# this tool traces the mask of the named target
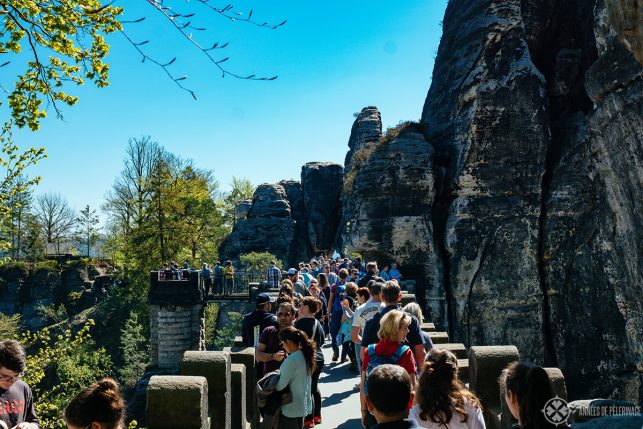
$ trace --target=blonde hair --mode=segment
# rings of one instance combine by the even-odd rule
[[[378,337],[381,339],[397,340],[398,334],[402,327],[410,325],[411,321],[411,316],[400,310],[391,310],[383,316],[380,322],[380,328],[378,332]]]

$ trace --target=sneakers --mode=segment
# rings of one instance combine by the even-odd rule
[[[332,357],[332,362],[337,362],[339,358],[338,353],[334,353]]]
[[[313,428],[315,427],[315,423],[314,420],[306,420],[304,423],[304,428]]]
[[[315,416],[313,419],[313,421],[315,425],[317,424],[321,424],[322,422],[322,418],[319,416]]]

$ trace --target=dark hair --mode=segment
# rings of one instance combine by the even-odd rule
[[[550,423],[545,419],[545,415],[541,412],[548,400],[554,397],[554,393],[550,383],[548,373],[541,367],[530,363],[522,362],[514,362],[507,367],[500,376],[499,381],[501,391],[504,395],[508,390],[516,397],[519,405],[520,427],[524,429],[538,429],[555,428],[555,425]]]
[[[25,370],[26,359],[25,352],[22,346],[16,340],[5,340],[0,342],[0,365],[16,373],[21,373]]]
[[[410,377],[405,369],[397,365],[384,364],[376,367],[369,375],[366,381],[369,401],[374,408],[381,413],[387,416],[394,416],[407,411],[412,387]]]
[[[401,292],[400,286],[393,282],[387,282],[383,288],[382,286],[382,296],[383,300],[387,303],[397,303],[399,296]]]
[[[372,280],[368,282],[368,287],[371,294],[371,296],[377,296],[381,295],[382,290],[386,283]]]
[[[317,276],[319,281],[319,285],[320,289],[322,289],[326,288],[329,284],[328,278],[326,274],[324,273],[319,273]]]
[[[318,299],[312,296],[306,296],[300,300],[299,307],[300,309],[303,305],[308,307],[311,314],[315,314],[321,309],[322,305],[321,301]]]
[[[232,265],[232,261],[228,260],[226,263],[226,266],[231,266]]]
[[[370,292],[368,288],[362,287],[357,290],[357,295],[363,296],[362,297],[366,300],[368,300],[370,297]]]
[[[416,390],[416,402],[419,407],[419,415],[421,419],[446,426],[451,420],[454,411],[462,415],[461,423],[467,423],[468,415],[465,409],[465,402],[479,409],[481,405],[479,399],[462,384],[458,377],[458,365],[456,356],[451,351],[432,348],[426,356],[426,363],[420,375]]]
[[[347,278],[349,275],[348,270],[345,268],[343,268],[339,270],[339,275],[338,273],[339,278],[343,280]]]
[[[74,426],[85,427],[94,422],[106,424],[110,429],[118,427],[122,422],[124,415],[125,403],[119,394],[120,390],[118,384],[112,378],[105,378],[86,388],[74,397],[64,411],[64,418],[66,422]]]
[[[289,340],[296,344],[300,347],[305,359],[307,369],[311,373],[315,371],[316,365],[314,357],[316,350],[316,345],[314,341],[308,338],[307,334],[303,331],[291,326],[289,326],[281,330],[279,334],[279,338],[282,342],[288,340]]]

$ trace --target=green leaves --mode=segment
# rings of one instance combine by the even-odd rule
[[[30,0],[12,0],[7,6],[0,22],[0,34],[4,34],[0,45],[0,53],[18,53],[24,51],[30,54],[31,59],[23,73],[19,75],[14,87],[7,99],[14,125],[20,128],[27,127],[34,131],[39,129],[41,119],[46,116],[46,111],[40,107],[45,100],[53,107],[57,115],[61,115],[58,105],[59,102],[72,106],[78,101],[78,97],[67,93],[61,89],[68,83],[83,85],[86,78],[91,80],[99,87],[107,86],[109,69],[104,60],[110,49],[103,36],[122,29],[118,17],[123,11],[121,7],[103,6],[99,0],[56,0],[48,2],[34,2]]]

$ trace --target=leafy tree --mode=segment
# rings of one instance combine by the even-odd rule
[[[240,331],[243,318],[242,314],[237,312],[229,312],[228,317],[229,321],[217,331],[215,335],[214,346],[217,348],[225,347],[229,347],[234,345],[234,339]]]
[[[21,314],[15,314],[11,316],[8,316],[1,312],[0,313],[0,339],[17,339],[21,322]]]
[[[76,232],[76,239],[86,250],[85,256],[90,257],[90,249],[95,245],[99,238],[99,218],[96,214],[96,210],[91,210],[89,204],[80,212],[80,216],[76,220],[77,229]]]
[[[282,267],[282,262],[278,259],[272,254],[268,252],[252,252],[240,256],[240,262],[247,267],[248,270],[262,273],[270,266],[270,262],[274,260],[277,267]]]
[[[109,66],[104,60],[110,50],[104,36],[119,30],[141,56],[143,60],[158,65],[181,88],[196,98],[194,91],[185,87],[183,82],[188,76],[178,77],[170,69],[176,58],[156,59],[147,53],[144,47],[150,40],[138,40],[123,29],[123,24],[136,24],[140,26],[145,17],[132,21],[121,20],[123,8],[111,6],[112,2],[103,5],[100,0],[54,0],[47,2],[36,2],[23,0],[0,3],[0,14],[4,17],[0,29],[3,39],[0,43],[0,52],[14,57],[25,50],[29,60],[9,93],[8,102],[15,125],[21,128],[28,125],[33,131],[39,128],[41,118],[46,117],[46,110],[40,108],[44,100],[53,108],[57,115],[61,116],[60,104],[75,105],[79,97],[68,94],[64,91],[66,84],[83,85],[87,79],[100,88],[108,85]],[[152,11],[160,13],[167,21],[168,25],[189,45],[198,50],[225,76],[253,80],[274,80],[277,76],[269,78],[233,73],[226,69],[224,64],[229,58],[215,58],[215,52],[227,47],[228,43],[199,41],[197,34],[205,32],[206,28],[196,27],[193,23],[197,10],[187,3],[184,11],[168,6],[159,1],[147,1]],[[231,22],[244,22],[267,28],[276,29],[287,22],[273,25],[266,22],[260,23],[252,19],[252,10],[245,16],[231,5],[221,8],[215,7],[206,0],[200,0],[207,11],[221,15]],[[0,66],[6,66],[10,61],[4,61]]]
[[[74,212],[66,200],[59,194],[47,193],[38,197],[35,210],[38,220],[42,227],[42,231],[46,244],[54,244],[56,253],[60,253],[60,245],[71,238],[76,217]]]
[[[27,360],[24,379],[31,387],[37,400],[35,407],[40,420],[40,426],[47,429],[66,427],[60,417],[63,409],[72,397],[82,388],[111,373],[111,361],[103,348],[98,349],[91,338],[90,330],[95,323],[90,319],[75,335],[69,328],[57,334],[52,329],[46,328],[33,333],[27,331],[21,336],[20,343],[31,351],[27,356]],[[52,375],[56,381],[52,384]]]
[[[235,207],[241,202],[248,199],[252,199],[255,189],[248,178],[237,178],[233,176],[232,180],[230,184],[231,190],[223,196],[221,203],[222,208],[226,225],[229,229],[230,232],[236,220],[235,217]]]
[[[25,226],[27,218],[29,214],[33,198],[31,190],[24,185],[25,181],[24,178],[19,178],[17,182],[17,186],[22,189],[10,196],[7,202],[9,210],[8,216],[4,219],[8,222],[8,226],[10,250],[9,254],[12,259],[17,260],[21,260],[24,253],[23,249],[25,232]]]
[[[145,336],[143,327],[138,321],[138,315],[132,311],[126,321],[121,333],[121,345],[120,347],[124,364],[120,370],[120,379],[123,384],[130,388],[134,388],[137,381],[142,376],[149,361],[149,347],[148,342]]]

